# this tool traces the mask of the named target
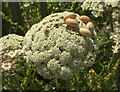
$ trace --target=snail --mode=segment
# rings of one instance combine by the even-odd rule
[[[76,18],[76,14],[74,13],[68,13],[70,14],[66,14],[64,17],[64,21],[65,20],[68,18],[75,19]]]
[[[87,28],[80,28],[79,31],[79,33],[83,36],[87,37],[91,37],[91,33],[89,29]]]
[[[83,15],[78,18],[83,22],[87,24],[87,23],[91,21],[89,17],[85,15]]]
[[[74,28],[78,27],[78,22],[73,19],[67,18],[65,22],[66,22],[66,24],[72,27],[76,27]]]
[[[92,22],[88,22],[86,25],[86,28],[90,29],[90,30],[94,28],[94,24]]]
[[[48,34],[50,31],[46,26],[43,30],[45,34]]]

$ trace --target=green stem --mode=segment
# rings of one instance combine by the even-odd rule
[[[30,79],[32,79],[30,75],[29,77],[27,74],[25,74],[32,85],[33,84],[36,88],[36,86],[32,80]],[[32,68],[34,72],[36,71],[33,69],[36,69],[34,65],[33,68]]]
[[[20,92],[24,92],[21,86],[20,87],[20,83],[16,80],[17,76],[16,78],[14,75],[10,77],[13,77],[10,79],[15,79],[13,81],[15,82],[20,90]]]
[[[31,84],[35,86],[33,87],[36,87],[36,83],[35,85],[34,82],[30,79],[32,79],[31,76],[27,75],[24,71],[22,73],[27,77],[30,83]],[[35,69],[35,67],[32,68]],[[35,71],[34,70],[34,72],[35,72]]]
[[[98,78],[104,71],[104,66],[99,74],[98,74],[96,78]]]
[[[19,88],[21,91],[21,92],[25,92],[24,91],[21,86],[20,84],[16,79],[15,77],[15,82],[17,83]]]
[[[69,11],[73,11],[74,6],[76,2],[72,2],[72,5],[70,9],[69,10]]]
[[[17,86],[13,84],[15,84],[13,80],[12,82],[10,75],[8,79],[8,80],[10,83],[10,85],[14,88],[11,90],[16,90],[16,88]]]
[[[77,77],[79,76],[75,75],[75,80],[76,84],[75,82],[76,85],[75,85],[77,89],[78,91],[79,89],[79,84],[77,80]]]
[[[120,90],[120,64],[119,64],[116,76],[116,82],[117,90]]]
[[[112,12],[110,12],[109,16],[109,20],[112,32],[114,32],[113,21],[112,16]]]
[[[69,80],[66,80],[66,84],[67,92],[69,92]]]
[[[57,89],[58,82],[57,78],[55,78],[55,81],[56,87]]]
[[[19,26],[17,22],[13,22],[12,19],[11,19],[2,12],[0,10],[0,14],[1,14],[3,19],[10,23],[11,25],[15,26],[20,29],[22,30],[26,29],[22,26],[20,24]]]
[[[10,88],[11,90],[15,89],[14,86],[8,83],[8,80],[5,79],[4,81],[6,85],[8,85],[8,87],[6,88]],[[2,86],[4,86],[7,87],[5,85]],[[7,91],[8,90],[10,89],[7,89]]]

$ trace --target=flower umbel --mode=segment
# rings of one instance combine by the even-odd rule
[[[78,15],[77,13],[69,12],[64,11],[66,12],[55,13],[50,15],[46,17],[40,22],[36,24],[34,24],[31,28],[26,34],[24,38],[25,39],[23,43],[24,43],[23,49],[25,50],[26,58],[26,59],[30,64],[32,62],[38,69],[38,73],[45,78],[48,79],[54,78],[66,80],[71,79],[74,75],[74,74],[78,72],[79,68],[83,66],[85,67],[89,67],[93,65],[94,64],[96,55],[95,54],[98,49],[98,44],[97,37],[96,33],[94,29],[89,27],[87,28],[85,23],[80,20],[80,15]],[[65,21],[64,17],[68,16],[69,14],[69,19],[68,17]],[[81,28],[84,30],[79,30]],[[89,28],[91,29],[89,30],[88,28]],[[34,35],[34,40],[33,38]],[[87,29],[87,33],[86,31]]]
[[[2,66],[3,70],[10,70],[12,67],[12,63],[8,62],[9,63],[2,63],[1,68]]]

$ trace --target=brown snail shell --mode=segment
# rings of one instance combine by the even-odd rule
[[[91,33],[89,29],[85,28],[81,28],[80,27],[79,32],[82,36],[88,37],[91,37]]]
[[[89,17],[85,15],[83,15],[78,18],[83,22],[87,24],[87,23],[91,21]]]
[[[94,27],[94,24],[92,22],[88,22],[86,25],[86,28],[91,29],[95,28]]]
[[[64,20],[66,20],[68,18],[75,19],[76,18],[76,14],[74,13],[70,13],[65,15],[64,16]]]
[[[78,27],[78,22],[73,19],[67,18],[65,22],[66,22],[66,24],[72,27],[76,27],[74,28]]]
[[[43,30],[45,34],[48,34],[50,31],[46,26]]]

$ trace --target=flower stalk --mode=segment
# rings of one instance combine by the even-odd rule
[[[114,77],[118,69],[119,72],[118,68],[120,63],[120,60],[118,59],[111,72],[112,73],[110,73],[105,77],[104,78],[105,82],[109,82],[112,77]]]
[[[101,84],[97,78],[97,72],[96,74],[95,70],[91,69],[89,72],[90,80],[90,85],[93,91],[100,90],[101,90]]]

